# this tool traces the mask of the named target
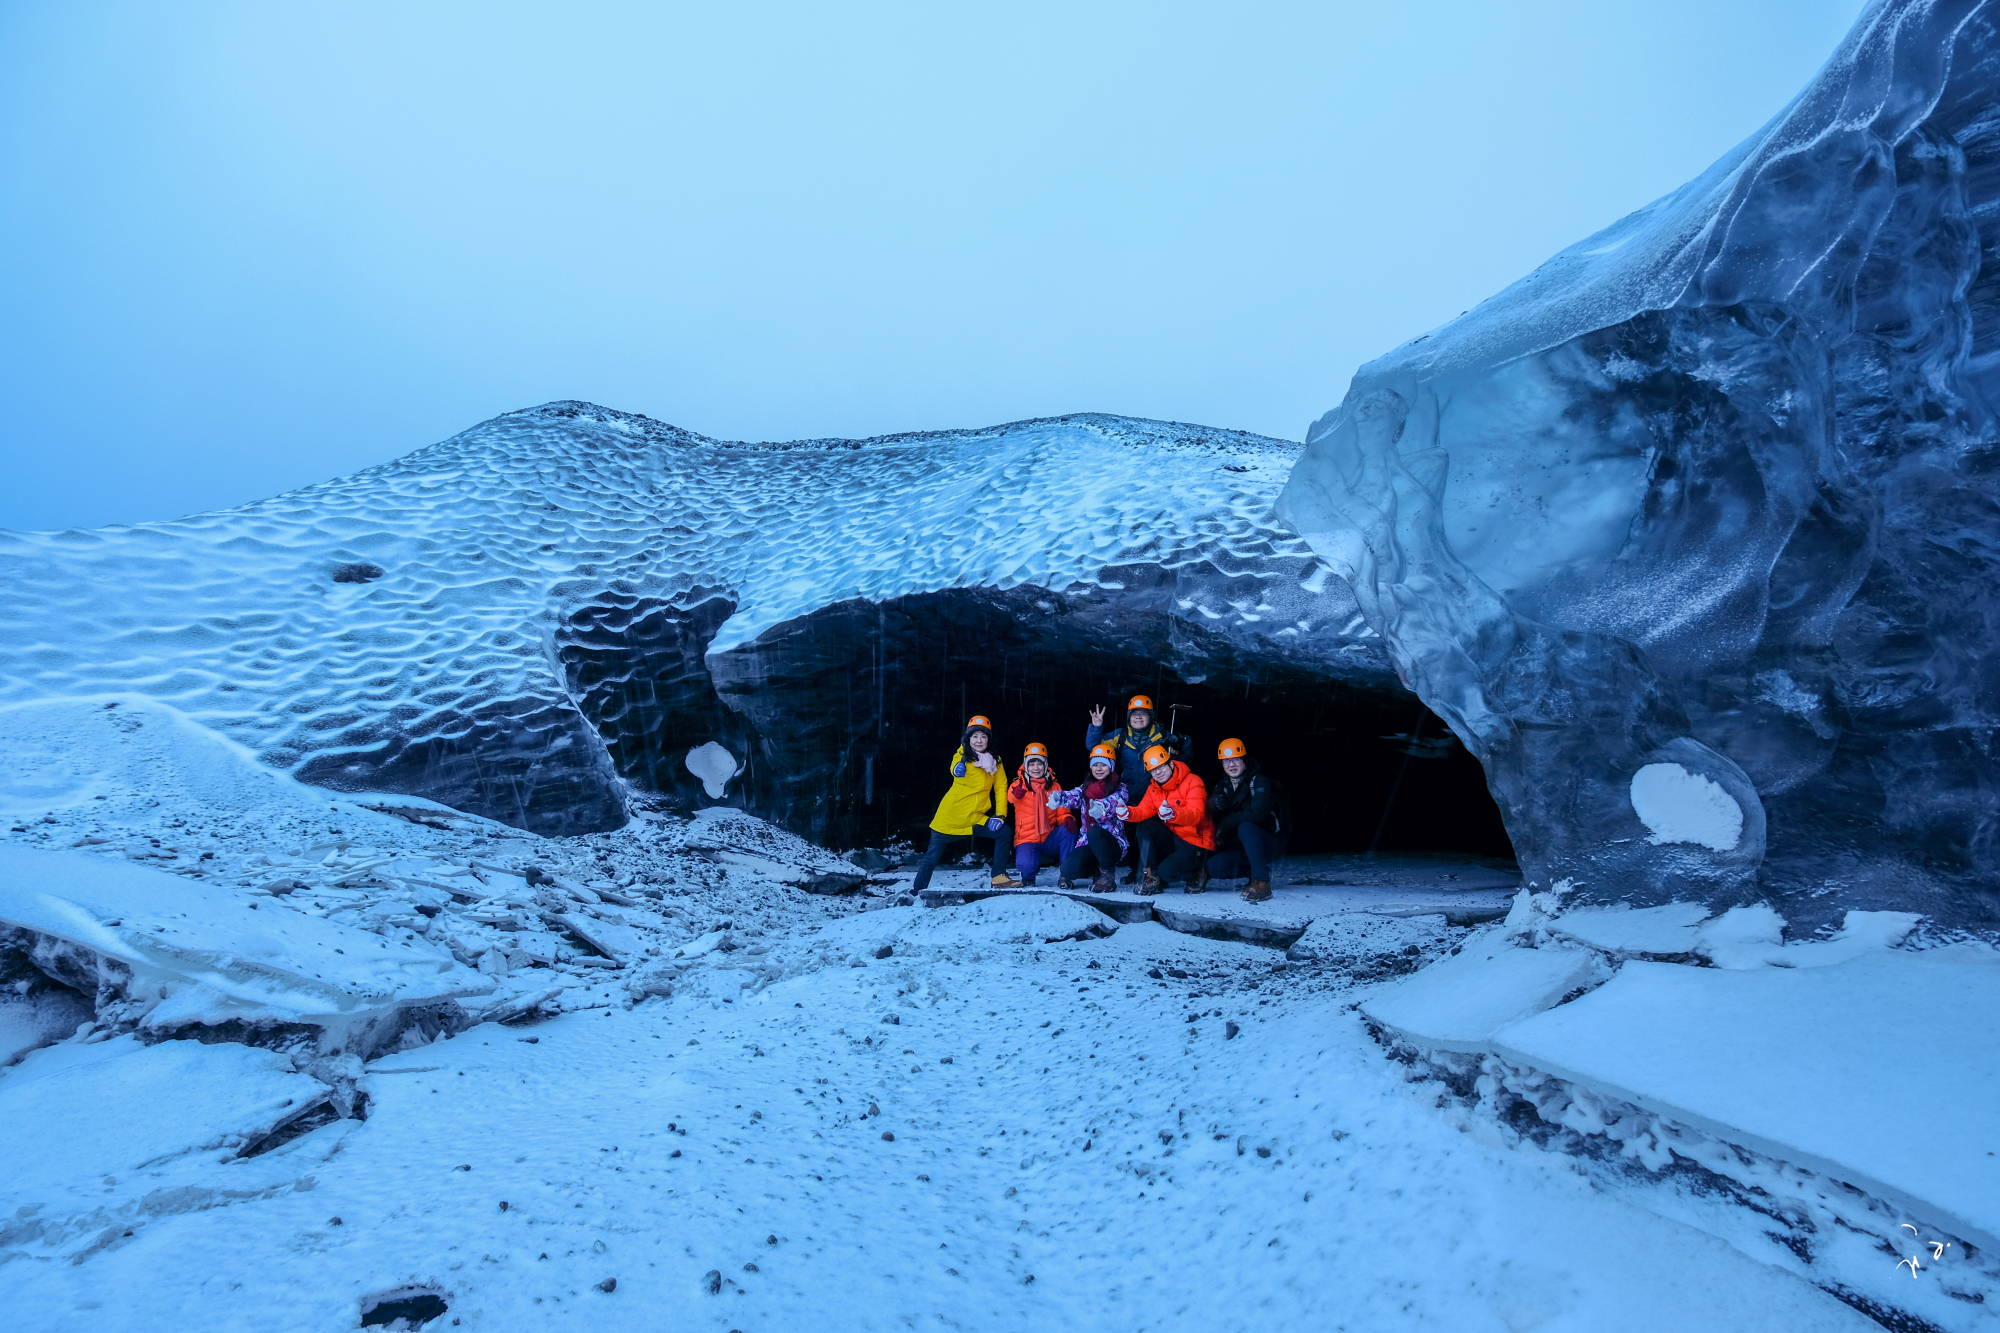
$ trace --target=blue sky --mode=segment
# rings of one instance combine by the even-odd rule
[[[1777,112],[1823,62],[1860,11],[1859,0],[1457,3],[867,5],[63,3],[0,0],[0,451],[0,527],[49,528],[151,520],[240,503],[386,460],[513,407],[584,398],[729,439],[857,436],[1095,410],[1244,428],[1294,439],[1342,394],[1356,366],[1496,291],[1555,251],[1682,183]]]

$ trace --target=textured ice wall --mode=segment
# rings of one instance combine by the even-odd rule
[[[1393,689],[1379,645],[1348,591],[1271,510],[1300,446],[1237,432],[1092,415],[850,442],[726,443],[590,404],[556,403],[499,417],[399,461],[252,505],[163,524],[58,533],[0,533],[0,702],[129,690],[166,700],[304,780],[339,789],[406,791],[542,832],[576,832],[624,822],[623,783],[605,748],[638,690],[673,695],[688,748],[719,741],[744,760],[743,724],[716,699],[708,663],[755,650],[759,637],[829,605],[959,588],[1068,590],[1081,618],[1136,604],[1171,617],[1189,653],[1209,644]],[[678,753],[658,780],[695,783]],[[756,688],[754,666],[729,673],[746,696]]]
[[[1988,3],[1876,3],[1813,83],[1771,123],[1691,184],[1571,248],[1473,311],[1362,368],[1342,405],[1315,424],[1279,509],[1351,583],[1401,675],[1481,758],[1530,879],[1573,882],[1574,901],[1775,898],[1798,926],[1851,907],[1912,908],[1949,922],[2000,922],[1996,894],[1996,559],[2000,559],[1995,403],[2000,375],[2000,43]]]

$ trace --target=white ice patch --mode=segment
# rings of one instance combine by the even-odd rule
[[[171,706],[134,694],[40,700],[0,707],[0,745],[8,759],[0,768],[0,814],[24,818],[79,807],[99,812],[140,799],[136,794],[166,788],[209,810],[268,816],[278,811],[323,811],[337,799],[261,763],[248,748],[207,728]]]
[[[427,942],[422,947],[265,903],[244,891],[91,856],[0,845],[0,922],[78,945],[129,970],[131,1002],[160,1001],[147,1015],[147,1025],[158,1028],[239,1018],[254,1022],[304,1022],[334,1030],[359,1032],[397,1007],[486,993],[491,985]]]
[[[1564,914],[1550,927],[1557,933],[1612,955],[1654,954],[1673,955],[1694,951],[1699,937],[1697,927],[1710,916],[1708,906],[1699,903],[1677,902],[1646,908],[1619,906],[1580,908]]]
[[[1511,947],[1503,930],[1469,939],[1461,951],[1375,993],[1360,1006],[1366,1017],[1415,1045],[1429,1049],[1471,1052],[1486,1051],[1495,1031],[1516,1020],[1552,1007],[1571,991],[1601,981],[1605,970],[1591,951],[1554,945],[1532,949]]]
[[[1629,788],[1632,805],[1649,832],[1651,843],[1691,843],[1722,853],[1734,849],[1741,838],[1744,821],[1742,808],[1722,787],[1709,778],[1691,772],[1676,762],[1647,764],[1636,773]]]
[[[18,1207],[62,1202],[103,1193],[102,1177],[152,1167],[186,1154],[244,1147],[323,1100],[328,1090],[320,1081],[294,1071],[289,1056],[235,1044],[169,1040],[149,1047],[129,1035],[86,1046],[65,1045],[37,1052],[0,1080],[0,1119],[10,1144],[9,1167],[0,1183],[0,1208],[10,1215]]]
[[[1118,926],[1098,910],[1066,897],[1037,894],[1005,894],[958,906],[924,910],[898,932],[898,940],[927,945],[1039,943],[1113,934]]]
[[[719,743],[711,741],[689,750],[685,759],[687,769],[702,781],[705,792],[712,799],[720,799],[724,794],[728,782],[743,771],[731,751]]]
[[[2000,1067],[1989,1019],[2000,1000],[2000,969],[1989,950],[1906,952],[1877,947],[1830,966],[1739,970],[1632,961],[1592,994],[1504,1028],[1493,1036],[1494,1053],[1738,1145],[1832,1177],[1904,1207],[1953,1234],[1990,1246],[2000,1242],[2000,1163],[1989,1147],[2000,1140]],[[1855,931],[1878,940],[1890,933],[1864,920]]]

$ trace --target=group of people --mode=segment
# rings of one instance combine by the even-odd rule
[[[1105,708],[1092,708],[1085,738],[1090,778],[1075,788],[1062,787],[1045,744],[1028,743],[1013,781],[994,750],[992,722],[982,714],[970,718],[949,766],[952,781],[931,822],[929,844],[918,861],[914,889],[923,891],[948,852],[968,839],[992,841],[992,886],[1032,886],[1042,869],[1055,866],[1060,888],[1072,888],[1088,877],[1095,892],[1116,892],[1118,867],[1129,863],[1125,881],[1143,894],[1157,894],[1178,880],[1189,893],[1204,892],[1212,879],[1248,878],[1240,896],[1252,902],[1272,897],[1271,867],[1283,854],[1289,830],[1289,809],[1278,781],[1261,770],[1241,738],[1225,738],[1217,748],[1223,778],[1212,788],[1173,752],[1173,738],[1157,726],[1151,697],[1135,694],[1126,705],[1126,726],[1105,732]]]

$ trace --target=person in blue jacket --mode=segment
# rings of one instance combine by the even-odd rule
[[[1142,760],[1148,748],[1167,745],[1168,735],[1156,726],[1153,701],[1145,694],[1136,694],[1128,700],[1126,726],[1105,732],[1106,709],[1101,705],[1091,709],[1085,744],[1086,751],[1102,744],[1110,744],[1116,757],[1116,769],[1124,784],[1128,800],[1137,800],[1133,793],[1144,793],[1151,784],[1151,774]],[[1131,853],[1136,863],[1126,876],[1126,883],[1136,882],[1147,868],[1163,861],[1178,845],[1172,833],[1155,817],[1128,825]]]

